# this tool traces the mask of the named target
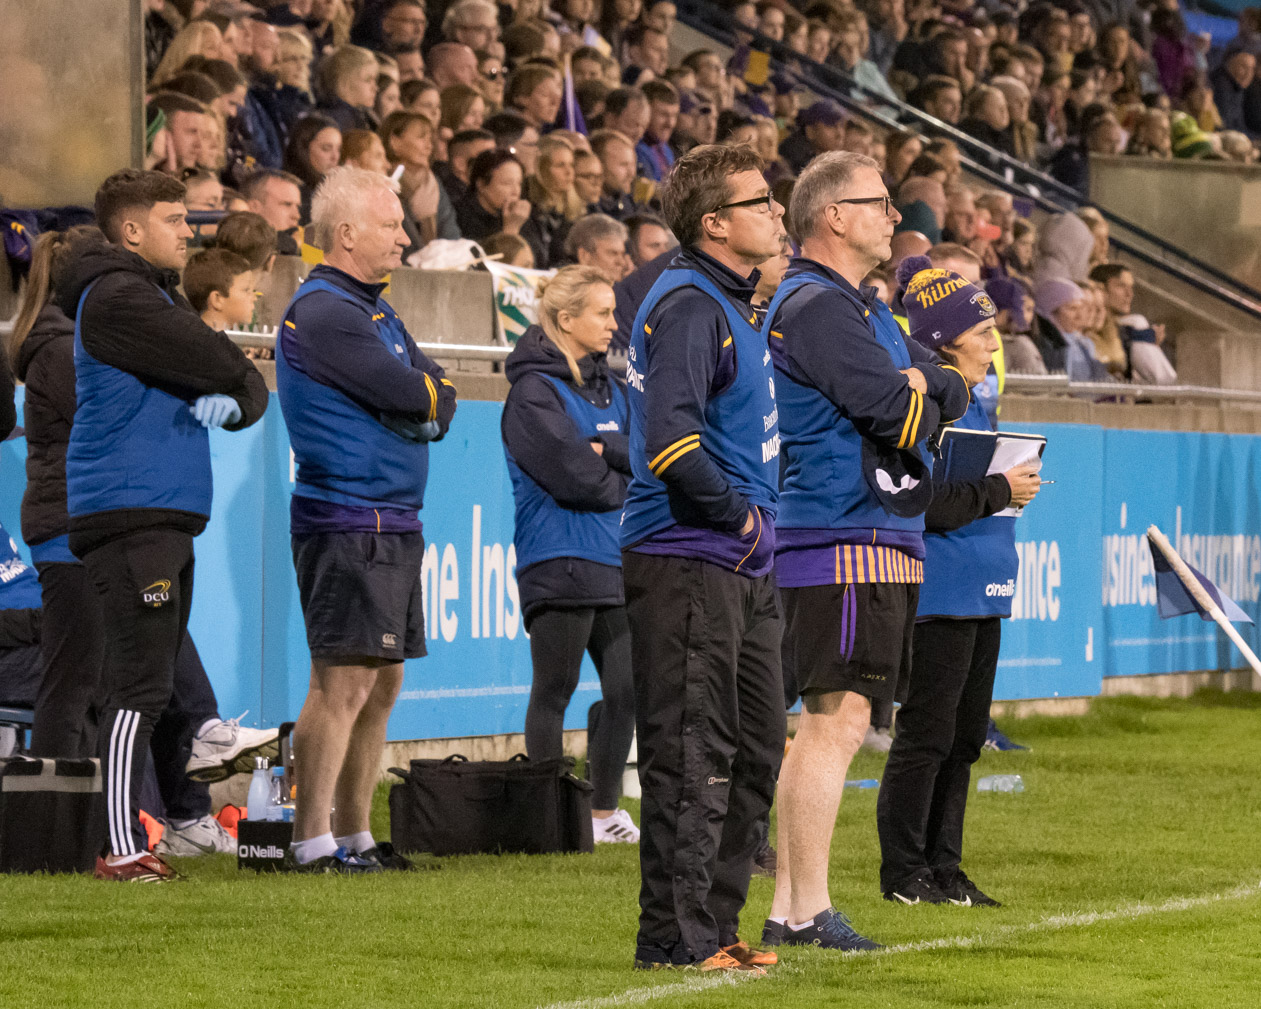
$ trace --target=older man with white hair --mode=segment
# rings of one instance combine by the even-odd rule
[[[410,862],[370,835],[369,813],[389,716],[403,679],[403,660],[426,655],[420,577],[424,548],[419,512],[427,479],[429,442],[442,439],[455,412],[455,391],[442,369],[421,352],[381,292],[408,244],[396,184],[383,175],[343,166],[330,172],[313,196],[311,230],[326,259],[299,288],[285,313],[276,347],[277,388],[297,465],[290,511],[293,556],[312,661],[311,685],[295,729],[295,756],[303,771],[290,862],[300,871],[352,873],[410,868]]]
[[[598,269],[608,277],[610,283],[619,282],[630,270],[630,263],[627,251],[628,229],[624,224],[605,214],[589,214],[575,221],[566,237],[565,248],[567,256],[581,265],[592,266]]]

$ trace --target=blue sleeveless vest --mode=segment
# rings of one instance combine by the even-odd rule
[[[83,307],[95,281],[80,296],[75,321],[74,348],[77,406],[67,451],[67,506],[71,518],[121,509],[153,508],[180,510],[209,518],[212,499],[212,478],[208,431],[192,417],[190,402],[148,385],[132,375],[97,360],[83,348],[81,329]],[[171,298],[159,286],[158,290],[169,303]]]
[[[4,528],[0,525],[0,609],[10,610],[25,609],[40,609],[42,605],[41,588],[35,571],[20,558],[16,544]]]
[[[621,558],[618,537],[620,511],[596,512],[573,511],[560,505],[519,467],[505,445],[504,450],[512,483],[515,506],[515,543],[518,571],[541,561],[562,557],[574,557],[620,568]],[[617,383],[610,382],[611,398],[608,407],[601,408],[588,401],[566,382],[553,376],[544,376],[559,392],[567,414],[584,439],[594,439],[606,432],[624,432],[627,420],[626,398]]]
[[[1015,517],[990,516],[976,520],[957,530],[947,533],[926,533],[924,537],[925,552],[924,577],[919,599],[918,613],[921,618],[937,616],[960,617],[1010,616],[1019,561],[1015,545]],[[965,415],[954,426],[972,430],[992,431],[983,403],[974,398]]]
[[[286,360],[283,337],[276,340],[276,369],[278,394],[296,464],[295,494],[343,505],[421,510],[427,479],[429,447],[387,427],[374,415],[345,393],[311,378]],[[400,360],[411,367],[404,324],[385,301],[378,298],[377,311],[370,316],[382,343]],[[299,341],[303,338],[292,319],[298,300],[317,291],[325,291],[362,308],[362,303],[330,282],[318,278],[301,284],[285,311],[282,325]]]
[[[777,526],[781,529],[858,530],[883,529],[921,533],[924,528],[923,515],[901,518],[886,510],[867,484],[862,467],[862,436],[852,423],[822,392],[794,380],[785,370],[776,367],[781,408],[780,421],[785,460]],[[855,299],[837,285],[814,273],[794,273],[785,278],[771,301],[763,328],[772,352],[782,339],[778,317],[786,298],[808,285],[818,285]],[[873,313],[862,301],[855,301],[898,370],[912,366],[900,326],[886,306],[879,303]],[[919,449],[926,463],[931,461],[923,448]]]
[[[755,325],[752,309],[744,316],[709,278],[697,270],[668,268],[650,289],[634,320],[628,353],[627,384],[630,418],[630,451],[633,475],[622,517],[621,546],[630,548],[652,534],[677,524],[669,508],[666,485],[654,475],[653,469],[668,465],[672,454],[688,447],[678,442],[653,460],[646,457],[643,383],[647,365],[646,321],[660,299],[678,288],[693,286],[710,296],[724,311],[734,345],[737,376],[726,390],[706,401],[705,424],[698,441],[732,486],[752,504],[774,516],[776,509],[780,447],[774,375],[765,341]]]

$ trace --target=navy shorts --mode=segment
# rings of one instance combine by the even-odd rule
[[[291,536],[293,556],[309,648],[313,658],[328,659],[378,658],[395,662],[426,655],[421,574],[425,547],[422,533],[326,532]]]
[[[889,703],[905,698],[910,673],[912,640],[919,593],[918,584],[860,583],[780,589],[785,613],[784,666],[794,669],[802,696],[847,690],[867,697],[873,701]]]

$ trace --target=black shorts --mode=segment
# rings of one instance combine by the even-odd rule
[[[325,659],[369,657],[397,661],[426,655],[421,575],[425,547],[422,533],[333,532],[292,536],[292,551],[311,657]]]
[[[780,589],[785,612],[784,667],[794,669],[802,696],[850,690],[878,702],[888,703],[905,698],[911,665],[912,641],[919,591],[918,584],[866,583]]]

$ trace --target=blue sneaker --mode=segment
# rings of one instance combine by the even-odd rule
[[[357,874],[381,872],[383,867],[380,861],[367,859],[359,855],[350,852],[344,847],[338,847],[334,853],[317,858],[307,863],[297,863],[293,856],[292,849],[286,852],[284,863],[285,871],[309,874]]]
[[[773,921],[768,918],[764,923],[761,942],[763,946],[775,947],[782,944],[788,931],[788,926],[783,923]]]
[[[988,725],[986,739],[983,745],[983,749],[998,751],[1029,751],[1029,747],[1015,743],[1000,730],[992,718]]]
[[[814,917],[812,924],[801,928],[787,928],[782,944],[789,946],[809,946],[846,951],[870,951],[884,949],[882,945],[862,936],[855,931],[847,916],[830,907]]]

